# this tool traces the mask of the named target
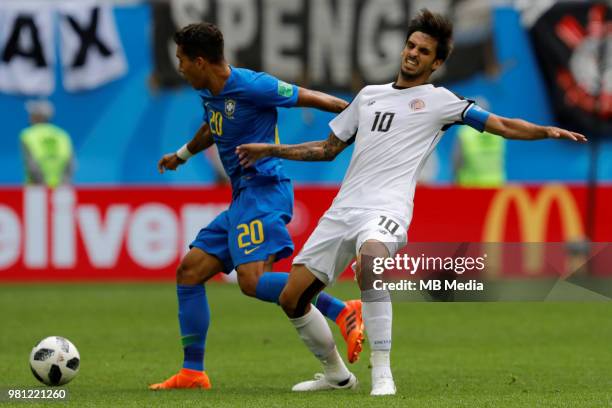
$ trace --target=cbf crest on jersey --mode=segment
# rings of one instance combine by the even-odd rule
[[[226,117],[231,118],[233,118],[236,106],[236,101],[231,99],[226,99],[225,102],[225,111]]]

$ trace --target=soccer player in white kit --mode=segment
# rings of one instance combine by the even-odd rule
[[[431,74],[443,64],[452,49],[452,23],[444,17],[426,10],[422,10],[409,24],[406,44],[401,53],[401,67],[396,82],[383,85],[365,86],[345,110],[330,122],[331,132],[327,140],[291,145],[247,144],[236,149],[243,166],[249,166],[262,157],[271,156],[294,160],[316,161],[331,160],[352,142],[355,146],[350,164],[338,194],[299,254],[294,259],[290,277],[280,297],[280,303],[306,345],[322,363],[324,373],[315,375],[315,379],[294,385],[293,391],[311,391],[329,389],[354,388],[358,382],[338,354],[330,329],[321,313],[310,305],[311,299],[327,285],[333,282],[356,256],[356,276],[362,291],[363,317],[371,350],[372,380],[371,395],[393,395],[396,391],[390,367],[392,308],[388,293],[367,287],[367,276],[373,272],[365,260],[374,257],[392,257],[406,243],[406,233],[412,217],[415,188],[419,171],[447,128],[454,124],[465,124],[509,139],[530,140],[550,138],[587,141],[583,135],[555,127],[539,126],[522,120],[505,118],[485,111],[471,101],[457,96],[443,87],[435,87],[427,82]]]

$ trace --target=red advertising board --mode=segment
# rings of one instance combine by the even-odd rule
[[[197,232],[227,206],[231,197],[230,189],[190,187],[97,187],[86,188],[47,190],[43,188],[0,188],[0,281],[47,280],[116,280],[173,279],[176,266]],[[545,185],[528,187],[510,186],[500,190],[488,189],[471,190],[449,187],[417,188],[414,216],[408,239],[413,242],[563,242],[583,239],[587,232],[587,189],[581,186]],[[321,216],[331,203],[337,191],[335,187],[302,187],[295,188],[295,216],[289,226],[297,251],[301,247]],[[612,185],[597,188],[597,206],[594,210],[595,223],[594,234],[595,241],[612,243]],[[287,259],[276,264],[276,270],[289,270],[291,260]]]

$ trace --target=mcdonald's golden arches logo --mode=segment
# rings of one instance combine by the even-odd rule
[[[558,205],[564,241],[573,241],[583,239],[585,235],[582,218],[574,197],[567,187],[557,184],[542,186],[533,199],[524,187],[516,186],[510,186],[500,190],[496,193],[492,200],[485,218],[482,240],[486,242],[500,242],[504,240],[507,219],[507,215],[510,209],[510,205],[514,203],[517,211],[521,241],[526,242],[545,242],[550,218],[550,212],[554,202]]]
[[[531,243],[539,243],[546,242],[548,227],[551,220],[550,214],[553,203],[557,203],[563,235],[563,241],[576,241],[584,239],[584,228],[582,218],[574,197],[567,187],[557,184],[550,184],[542,187],[532,199],[525,187],[515,186],[510,186],[498,191],[492,199],[485,218],[482,241],[490,243],[503,242],[508,221],[508,215],[511,205],[515,204],[518,217],[518,225],[521,241]],[[542,272],[545,265],[542,245],[534,244],[523,247],[523,271],[529,275],[536,275]],[[502,246],[492,244],[486,248],[489,256],[488,269],[488,274],[492,277],[500,274],[502,269]]]

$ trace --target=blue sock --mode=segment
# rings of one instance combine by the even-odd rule
[[[287,281],[289,274],[284,272],[266,272],[260,276],[256,289],[256,297],[261,300],[278,304],[280,295]],[[322,292],[312,302],[324,316],[335,322],[338,315],[345,307],[344,302],[327,294]]]
[[[345,307],[345,303],[339,299],[332,296],[322,291],[312,302],[317,308],[321,313],[331,320],[335,322],[337,318],[340,313]]]
[[[285,272],[264,272],[259,278],[256,289],[256,298],[264,301],[278,304],[280,295],[288,279],[289,274]]]
[[[210,313],[204,285],[177,285],[177,291],[179,310],[179,320],[181,337],[184,351],[184,359],[183,368],[201,371],[204,371],[204,355],[207,332],[209,325]]]

